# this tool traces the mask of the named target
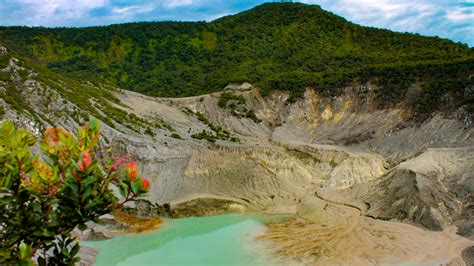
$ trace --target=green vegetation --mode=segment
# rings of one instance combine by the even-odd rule
[[[177,133],[172,133],[171,136],[172,138],[181,139],[183,138]]]
[[[256,123],[260,123],[263,121],[257,117],[254,111],[255,110],[247,110],[245,114],[245,118],[246,117],[252,120]]]
[[[86,126],[80,127],[74,135],[61,128],[48,128],[44,133],[44,138],[39,145],[43,156],[34,155],[31,151],[37,139],[24,129],[17,129],[12,121],[3,122],[0,129],[0,214],[2,218],[0,229],[0,265],[73,265],[81,259],[77,256],[80,246],[71,233],[75,228],[86,230],[89,221],[99,222],[99,216],[120,208],[124,203],[138,198],[150,189],[150,180],[138,176],[138,162],[129,163],[125,169],[121,166],[129,161],[130,156],[125,156],[112,161],[107,165],[101,165],[94,158],[94,148],[98,145],[100,134],[99,123],[92,119]],[[109,187],[116,186],[122,197],[121,203]]]
[[[218,106],[222,108],[226,108],[229,101],[237,101],[238,104],[244,104],[246,103],[246,99],[241,95],[235,95],[231,93],[227,92],[225,92],[220,95],[218,103]]]
[[[38,125],[43,125],[42,121],[48,122],[51,126],[56,117],[67,115],[72,118],[76,123],[81,124],[88,121],[90,116],[96,117],[111,127],[116,129],[116,124],[122,125],[133,131],[140,133],[140,128],[146,128],[145,133],[154,136],[154,134],[151,130],[152,127],[173,131],[175,130],[169,123],[159,118],[158,119],[152,118],[146,119],[126,111],[121,107],[125,107],[113,94],[116,89],[112,87],[104,85],[95,85],[59,75],[41,65],[33,63],[28,59],[15,52],[11,52],[9,56],[0,57],[1,60],[7,62],[10,58],[14,57],[20,60],[17,64],[21,64],[25,69],[21,71],[26,73],[30,70],[34,70],[38,74],[33,78],[40,84],[39,88],[35,89],[35,93],[41,94],[45,106],[55,100],[56,93],[63,97],[62,104],[67,107],[70,102],[76,106],[70,108],[66,108],[57,114],[49,112],[47,117],[39,113],[28,101],[28,97],[21,95],[23,88],[12,81],[13,72],[0,72],[0,81],[6,89],[5,93],[0,93],[1,96],[12,109],[31,118]],[[24,75],[23,80],[27,79]]]
[[[147,127],[144,132],[146,134],[150,135],[152,137],[156,136],[155,135],[155,134],[150,127]]]
[[[204,130],[202,132],[194,134],[191,135],[191,137],[195,139],[202,140],[204,139],[208,141],[208,142],[215,143],[217,138],[216,137],[212,132],[208,132]]]
[[[191,137],[200,140],[205,139],[213,143],[217,140],[225,140],[235,142],[240,142],[239,138],[231,135],[231,133],[219,126],[214,124],[207,119],[203,114],[199,112],[195,112],[187,107],[183,107],[182,111],[187,114],[195,117],[204,124],[208,126],[211,131],[204,130],[199,133],[192,134]],[[189,133],[191,129],[187,132]]]
[[[456,81],[459,86],[468,82],[467,78],[474,68],[474,50],[466,45],[435,37],[424,37],[417,34],[401,33],[356,25],[317,6],[294,3],[267,3],[237,15],[229,16],[210,22],[158,22],[122,24],[103,27],[71,28],[60,28],[0,27],[0,41],[40,63],[50,69],[70,77],[99,82],[155,96],[175,97],[197,95],[219,90],[230,83],[247,81],[261,87],[264,95],[273,90],[287,90],[291,92],[290,102],[303,95],[305,87],[312,87],[324,95],[338,95],[345,85],[371,83],[380,85],[379,97],[381,106],[395,104],[403,98],[408,87],[415,81],[426,89],[433,82],[443,84],[448,78]],[[425,112],[436,107],[442,97],[439,93],[427,93],[436,98],[429,107],[414,107],[419,112]],[[455,94],[461,89],[455,85],[444,92]]]
[[[239,118],[245,117],[250,119],[256,123],[260,123],[263,121],[257,117],[254,110],[247,108],[245,104],[247,100],[241,95],[237,95],[227,92],[223,92],[220,96],[218,103],[219,107],[224,109],[229,108],[231,109],[231,114]]]

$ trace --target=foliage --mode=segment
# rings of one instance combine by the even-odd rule
[[[257,117],[254,110],[246,108],[246,99],[241,95],[237,95],[227,92],[223,92],[220,96],[218,103],[219,107],[224,109],[229,108],[231,109],[231,114],[239,118],[245,117],[250,119],[256,123],[260,123],[263,121]]]
[[[230,83],[248,81],[260,87],[264,95],[273,90],[291,91],[290,103],[303,95],[306,87],[312,87],[324,95],[331,96],[340,94],[343,86],[373,81],[382,87],[378,97],[382,106],[395,104],[402,99],[409,86],[416,82],[425,86],[433,81],[442,83],[448,79],[454,79],[465,82],[474,69],[474,50],[466,45],[435,37],[424,37],[417,34],[401,33],[356,25],[317,6],[294,3],[267,3],[236,15],[223,17],[212,22],[160,22],[132,23],[99,27],[76,28],[0,27],[0,40],[14,49],[27,55],[50,69],[71,77],[101,82],[154,96],[175,97],[198,95],[219,90]],[[420,112],[431,108],[417,108]],[[435,95],[437,103],[441,96]],[[448,90],[454,92],[458,87]]]
[[[144,132],[145,133],[151,136],[152,137],[156,136],[155,135],[155,134],[150,127],[147,127]]]
[[[98,144],[100,135],[99,123],[92,119],[88,124],[78,129],[74,135],[61,128],[49,128],[45,130],[43,139],[39,144],[43,156],[34,155],[31,150],[37,139],[23,128],[17,128],[11,121],[3,121],[0,130],[0,252],[0,264],[13,264],[32,265],[34,255],[38,265],[71,265],[78,261],[79,244],[70,233],[76,227],[83,231],[87,228],[86,223],[90,221],[99,222],[99,217],[121,206],[126,202],[136,199],[148,191],[150,183],[146,178],[138,177],[137,163],[128,163],[126,170],[122,165],[130,160],[130,155],[115,159],[105,166],[101,166],[94,158],[94,148]],[[123,197],[123,201],[119,203],[118,200],[110,189],[110,185],[116,186]]]
[[[237,95],[227,92],[225,92],[220,95],[218,103],[218,106],[222,108],[226,108],[229,101],[236,101],[240,104],[244,104],[246,102],[245,98],[241,95]]]
[[[233,142],[239,142],[240,140],[239,138],[231,135],[231,133],[224,129],[222,127],[211,122],[203,114],[199,112],[195,112],[187,107],[183,107],[182,111],[187,114],[195,117],[204,124],[208,126],[211,131],[209,132],[204,130],[198,133],[192,134],[191,137],[200,140],[205,139],[213,143],[218,139],[223,140],[227,140]]]
[[[172,133],[171,136],[172,138],[181,139],[183,138],[177,133]]]
[[[247,110],[246,114],[245,112],[245,117],[249,118],[256,123],[261,123],[262,121],[262,119],[258,118],[256,115],[254,110],[250,109],[251,110]]]
[[[204,130],[202,132],[196,133],[191,135],[191,137],[195,139],[202,140],[204,139],[208,141],[208,142],[215,143],[216,141],[216,137],[210,132],[208,132]]]

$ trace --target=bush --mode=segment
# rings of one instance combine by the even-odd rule
[[[145,131],[143,132],[153,137],[155,136],[155,134],[151,129],[150,127],[147,127]]]
[[[176,133],[172,133],[171,136],[172,138],[181,139],[183,138],[178,134]]]
[[[248,110],[245,115],[248,119],[249,118],[256,123],[260,123],[263,121],[257,117],[254,111],[255,110]]]
[[[218,106],[222,108],[226,108],[229,101],[235,101],[239,103],[237,104],[245,104],[246,100],[242,95],[236,95],[229,93],[225,92],[220,95],[218,103]]]
[[[218,103],[219,107],[224,109],[229,108],[231,115],[240,118],[245,117],[250,119],[256,123],[262,122],[262,120],[257,117],[254,110],[250,109],[250,111],[246,106],[246,99],[241,95],[235,95],[231,93],[225,92],[220,95]]]
[[[216,141],[216,136],[205,131],[202,131],[202,132],[191,135],[192,138],[200,140],[204,139],[208,141],[208,142],[215,143]]]
[[[100,135],[99,124],[96,120],[91,120],[88,124],[78,129],[74,135],[61,128],[48,128],[44,133],[44,139],[39,143],[44,157],[32,155],[31,149],[37,139],[24,129],[17,129],[11,121],[4,121],[0,129],[0,215],[2,219],[0,229],[0,265],[32,265],[34,257],[37,265],[71,265],[80,260],[77,254],[80,248],[79,244],[70,233],[76,227],[83,231],[87,228],[86,223],[90,221],[98,222],[100,216],[120,207],[125,203],[136,199],[148,191],[150,183],[146,178],[138,177],[138,163],[132,161],[125,169],[121,166],[132,158],[132,154],[112,160],[106,165],[100,165],[94,158],[94,148],[98,144]],[[116,186],[123,198],[120,203],[109,186]]]

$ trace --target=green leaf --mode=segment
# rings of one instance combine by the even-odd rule
[[[31,246],[26,244],[27,243],[21,242],[20,246],[19,244],[20,258],[22,260],[27,259],[31,259],[32,255]]]
[[[92,191],[91,187],[89,187],[83,192],[82,197],[82,199],[86,199],[90,196]]]
[[[94,118],[90,120],[88,124],[88,127],[91,129],[95,129],[97,128],[99,124],[97,120],[97,119]]]
[[[132,182],[131,184],[131,188],[134,193],[137,193],[139,189],[139,187],[136,182]]]
[[[76,243],[73,247],[70,252],[70,255],[74,257],[79,251],[80,250],[80,246],[79,243]]]
[[[9,170],[11,171],[16,169],[14,168],[16,167],[14,167],[8,163],[5,163],[3,166]]]
[[[79,230],[83,231],[87,229],[87,225],[86,225],[82,223],[83,224],[79,224],[78,227]]]
[[[91,184],[94,183],[94,182],[96,178],[94,175],[91,175],[89,176],[85,179],[82,181],[81,180],[81,184],[83,187],[87,187]]]
[[[76,195],[78,192],[78,188],[77,184],[72,182],[68,182],[67,185],[70,189],[71,187],[71,189]]]

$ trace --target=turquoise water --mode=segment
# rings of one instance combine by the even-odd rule
[[[82,245],[96,247],[100,249],[95,265],[230,265],[272,265],[277,263],[269,258],[266,242],[255,240],[255,236],[265,230],[264,222],[273,219],[282,219],[282,216],[267,216],[247,214],[229,214],[209,217],[200,217],[166,220],[163,228],[157,231],[130,235],[123,235],[117,236],[110,240],[83,242]]]

